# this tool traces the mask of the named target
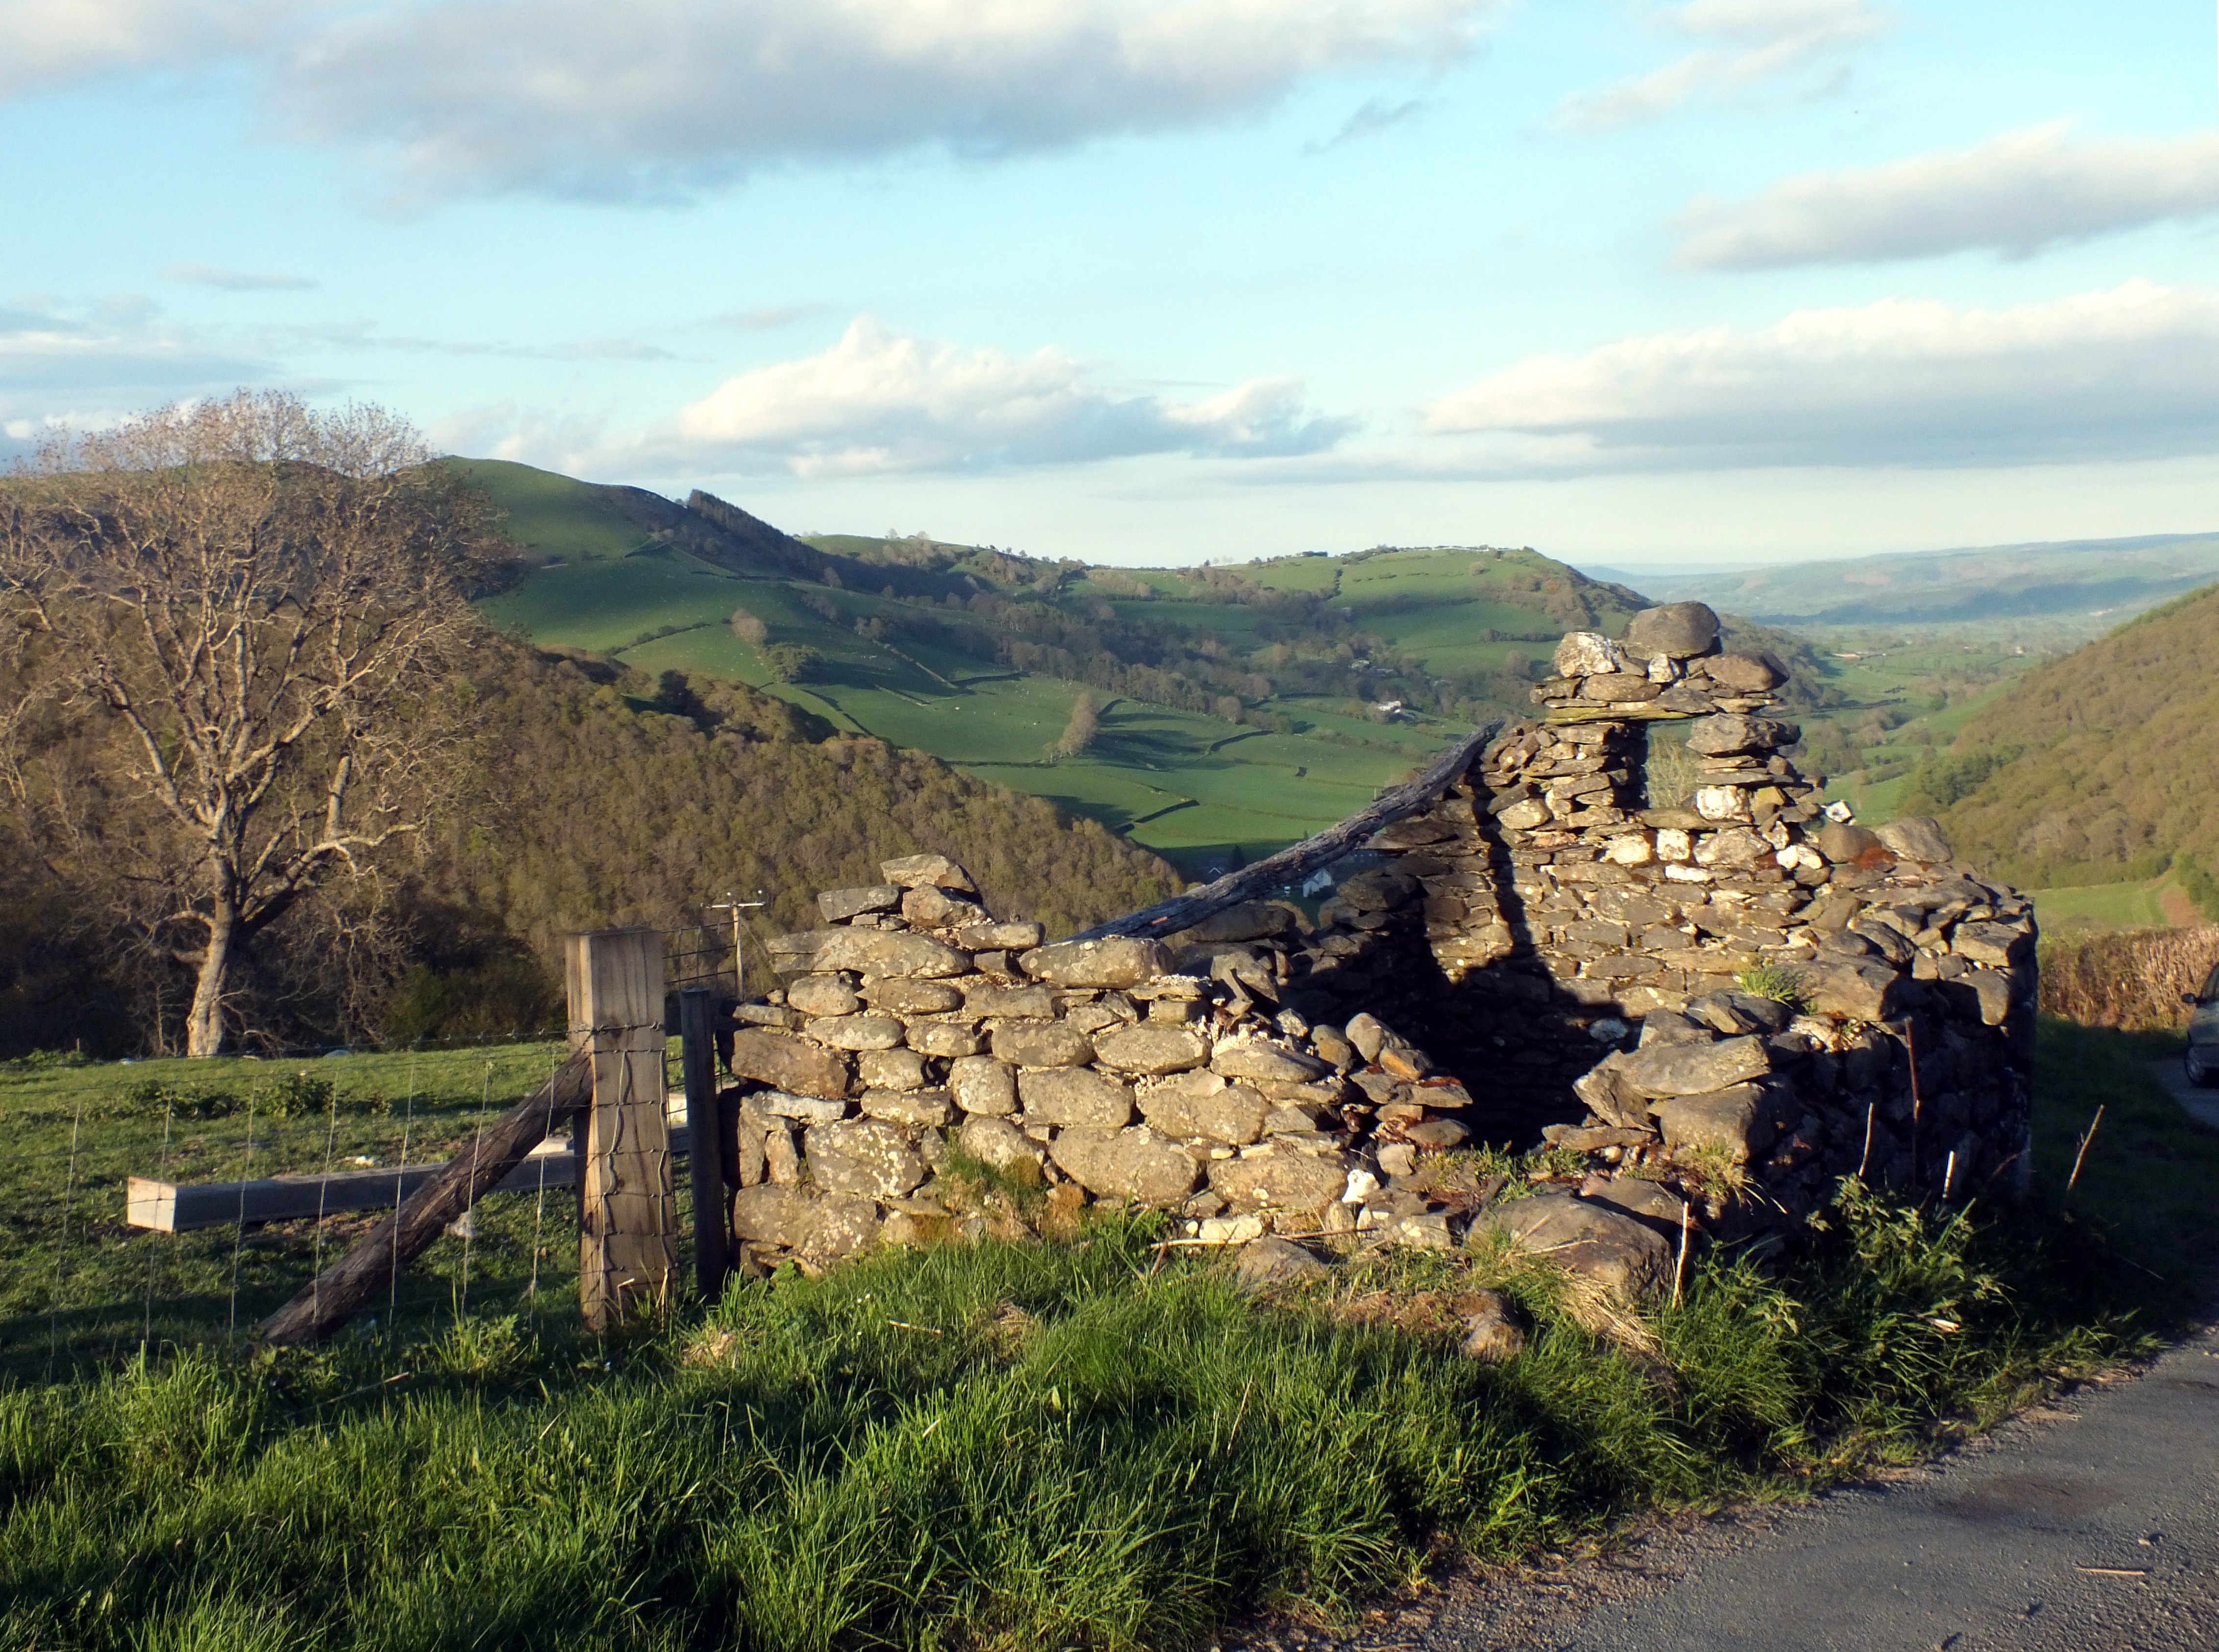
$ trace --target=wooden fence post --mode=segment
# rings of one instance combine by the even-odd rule
[[[676,1224],[665,1099],[664,969],[662,935],[653,929],[632,928],[575,935],[568,938],[567,967],[571,1046],[589,1055],[593,1089],[580,1168],[581,1209],[580,1293],[584,1325],[594,1333],[605,1334],[643,1310],[667,1302],[676,1266]]]
[[[687,988],[679,992],[684,1084],[687,1100],[696,1284],[701,1300],[713,1303],[721,1296],[730,1262],[730,1216],[715,1078],[716,1057],[712,1019],[717,1008],[717,994],[704,988]]]

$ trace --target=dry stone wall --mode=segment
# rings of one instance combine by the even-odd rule
[[[871,1244],[982,1233],[1017,1220],[1049,1229],[1090,1205],[1135,1203],[1176,1213],[1192,1237],[1233,1244],[1271,1231],[1445,1245],[1491,1232],[1550,1252],[1631,1294],[1653,1287],[1681,1226],[1721,1234],[1799,1219],[1843,1174],[1961,1198],[2024,1162],[2034,990],[2033,918],[2024,900],[1953,862],[1931,821],[1866,829],[1828,815],[1787,755],[1799,732],[1775,715],[1776,663],[1721,650],[1710,610],[1683,603],[1638,614],[1623,639],[1576,633],[1559,646],[1534,720],[1503,730],[1433,807],[1377,834],[1381,865],[1345,880],[1311,921],[1290,903],[1249,902],[1174,938],[1045,942],[1037,926],[995,921],[962,867],[935,855],[886,863],[880,884],[821,895],[822,926],[772,944],[785,987],[742,1008],[725,1057],[738,1082],[724,1098],[735,1232],[749,1262],[825,1262]],[[1463,1147],[1545,1144],[1539,1199],[1512,1199]],[[1652,805],[1649,730],[1680,724],[1694,769]],[[982,1180],[1035,1195],[981,1204]]]

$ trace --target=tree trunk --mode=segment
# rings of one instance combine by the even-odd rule
[[[201,963],[187,1027],[187,1056],[208,1057],[220,1053],[224,1037],[223,996],[237,937],[237,915],[229,901],[219,897],[210,917],[207,947]]]

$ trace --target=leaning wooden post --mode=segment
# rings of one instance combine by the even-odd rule
[[[665,1097],[664,971],[662,935],[652,929],[634,928],[570,936],[567,956],[571,1043],[590,1060],[593,1094],[587,1111],[581,1175],[581,1308],[586,1328],[606,1334],[637,1313],[667,1301],[676,1265],[676,1226]]]
[[[705,1303],[720,1298],[730,1259],[730,1220],[715,1081],[715,1045],[712,1020],[717,996],[707,988],[687,988],[679,993],[683,1075],[687,1111],[695,1271],[698,1294]]]

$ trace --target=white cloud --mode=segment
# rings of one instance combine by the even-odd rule
[[[166,265],[158,273],[163,279],[183,284],[200,285],[233,291],[306,290],[314,289],[319,284],[307,277],[280,272],[240,271],[190,261]]]
[[[321,9],[310,0],[289,4],[275,0],[0,0],[0,97],[47,90],[100,74],[146,69],[176,70],[252,52]]]
[[[1310,414],[1297,380],[1255,379],[1214,398],[1184,404],[1147,395],[1122,395],[1091,383],[1084,365],[1050,347],[1023,356],[902,335],[863,315],[826,352],[738,374],[681,411],[667,427],[606,449],[598,462],[697,464],[806,476],[960,471],[1078,463],[1156,452],[1252,458],[1313,452],[1332,446],[1353,427],[1352,421]]]
[[[2169,220],[2219,213],[2219,132],[2156,140],[2073,140],[2066,122],[2003,135],[1965,152],[1915,157],[1877,166],[1788,178],[1743,203],[1697,201],[1682,215],[1679,263],[1697,268],[1750,269],[1803,264],[1873,262],[1986,249],[2023,259],[2052,246]]]
[[[2117,288],[2000,310],[1962,309],[1934,301],[1892,299],[1864,306],[1799,312],[1758,331],[1721,327],[1624,339],[1578,357],[1537,357],[1444,398],[1428,411],[1433,431],[1464,439],[1470,465],[1522,473],[1791,464],[1948,466],[2070,459],[2150,458],[2219,451],[2219,293],[2132,281]]]
[[[1442,63],[1459,57],[1514,0],[369,0],[278,6],[268,0],[0,0],[0,97],[117,72],[238,60],[261,81],[279,129],[300,140],[359,148],[394,171],[403,198],[509,189],[612,197],[687,190],[781,164],[937,148],[983,156],[1025,152],[1121,133],[1182,128],[1262,109],[1306,78],[1358,66]]]
[[[1758,97],[1804,98],[1835,90],[1845,79],[1854,49],[1888,31],[1892,20],[1867,0],[1693,0],[1656,15],[1656,21],[1669,32],[1704,43],[1646,76],[1596,92],[1567,97],[1557,113],[1560,123],[1576,130],[1605,130],[1653,121],[1691,103],[1731,103]]]

